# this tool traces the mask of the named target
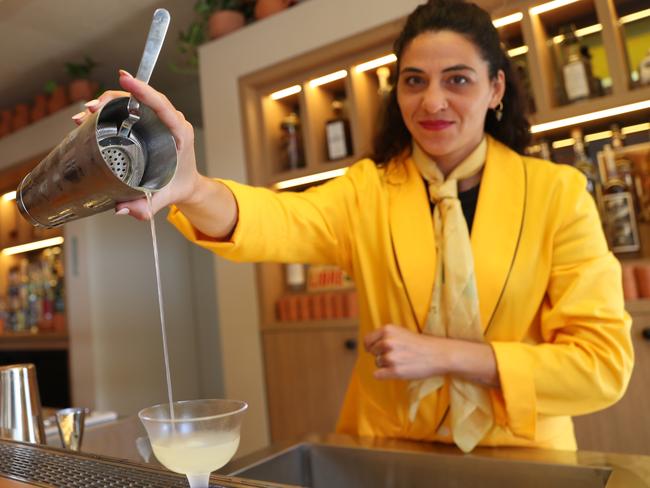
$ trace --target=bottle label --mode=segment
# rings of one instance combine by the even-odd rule
[[[589,85],[589,81],[586,68],[583,62],[579,61],[575,61],[567,64],[563,67],[564,75],[565,87],[568,99],[571,101],[589,97],[590,93]]]
[[[331,121],[326,126],[326,132],[328,155],[328,159],[333,160],[340,159],[345,157],[349,154],[349,150],[346,138],[345,123],[342,121]]]
[[[603,205],[606,233],[613,253],[634,252],[640,250],[640,244],[632,198],[629,192],[622,192],[618,193],[608,194],[603,196]]]

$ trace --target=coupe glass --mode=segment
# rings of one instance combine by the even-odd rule
[[[223,466],[230,460],[237,450],[240,438],[240,430],[242,415],[248,406],[244,401],[218,399],[198,400],[173,402],[173,420],[170,414],[170,404],[166,403],[146,408],[140,411],[138,415],[146,430],[154,453],[159,462],[172,471],[186,475],[191,488],[208,488],[210,473]]]

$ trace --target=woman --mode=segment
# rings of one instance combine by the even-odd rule
[[[337,263],[354,277],[360,297],[360,334],[366,351],[359,354],[339,420],[338,431],[359,435],[404,438],[455,443],[466,452],[478,445],[506,445],[577,449],[570,416],[592,412],[617,402],[625,390],[633,363],[628,316],[624,310],[619,264],[607,249],[594,203],[585,188],[585,178],[574,169],[522,156],[528,131],[512,70],[488,14],[474,5],[450,0],[432,0],[413,11],[396,43],[397,73],[385,124],[377,140],[375,157],[355,163],[344,176],[303,193],[280,193],[207,178],[196,171],[192,128],[163,96],[121,70],[120,85],[152,108],[172,131],[179,149],[179,171],[173,183],[154,196],[154,211],[173,203],[169,219],[191,240],[227,258],[242,261]],[[119,204],[117,213],[150,218],[143,200]],[[108,92],[88,106],[91,113],[120,93]]]

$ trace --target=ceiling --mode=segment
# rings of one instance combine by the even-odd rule
[[[87,54],[99,64],[92,73],[93,78],[102,83],[105,88],[117,88],[117,70],[122,68],[136,74],[154,9],[161,7],[168,9],[171,15],[171,24],[150,84],[165,93],[194,125],[201,125],[201,116],[198,79],[196,75],[172,69],[169,65],[183,66],[183,59],[177,48],[178,33],[186,28],[196,17],[193,11],[194,0],[0,0],[0,109],[9,108],[18,102],[31,103],[35,95],[42,93],[44,84],[51,80],[61,83],[69,82],[65,62],[81,63]]]

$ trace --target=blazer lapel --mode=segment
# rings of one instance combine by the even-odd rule
[[[435,274],[436,253],[433,226],[430,207],[424,183],[415,165],[409,157],[404,159],[401,165],[393,163],[387,170],[386,177],[389,197],[390,225],[392,242],[398,266],[412,309],[417,326],[421,329],[426,320],[429,308]]]
[[[485,168],[482,178],[471,238],[482,325],[486,333],[494,316],[508,279],[517,251],[523,226],[526,198],[526,177],[524,163],[522,157],[489,136]]]

